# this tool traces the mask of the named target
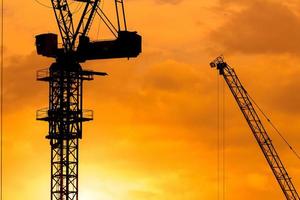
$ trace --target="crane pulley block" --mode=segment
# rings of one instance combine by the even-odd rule
[[[224,68],[228,67],[227,66],[227,63],[225,62],[219,62],[215,61],[217,62],[211,62],[210,64],[211,68],[217,68],[217,70],[218,70],[220,75],[224,75]]]

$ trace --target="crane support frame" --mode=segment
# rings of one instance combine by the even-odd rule
[[[47,120],[49,124],[49,134],[45,137],[50,140],[51,152],[51,200],[78,200],[78,152],[79,138],[81,138],[82,132],[82,124],[83,120],[82,111],[82,80],[78,69],[74,71],[65,70],[67,67],[57,67],[60,65],[53,64],[50,69],[49,84],[49,107]]]
[[[96,13],[98,14],[101,19],[105,24],[110,31],[112,32],[115,37],[118,37],[118,32],[123,31],[127,31],[127,26],[126,22],[124,5],[123,0],[114,0],[115,4],[117,25],[118,29],[112,24],[111,20],[105,15],[104,11],[100,8],[99,4],[102,0],[85,0],[87,1],[75,0],[80,1],[86,3],[82,14],[75,31],[72,14],[70,10],[67,0],[51,0],[53,8],[58,25],[59,30],[61,35],[63,45],[65,52],[70,52],[75,50],[76,41],[79,35],[83,37],[87,36],[88,33],[92,25],[92,23]]]
[[[79,141],[82,137],[82,122],[93,120],[93,112],[90,110],[82,110],[82,102],[83,80],[93,80],[93,76],[96,75],[104,76],[108,74],[102,72],[86,71],[81,70],[81,67],[78,63],[61,65],[61,63],[55,63],[51,65],[49,72],[44,70],[37,74],[37,80],[49,82],[49,109],[42,109],[37,111],[37,120],[49,121],[49,132],[46,138],[50,140],[51,152],[51,200],[78,200],[78,161]]]
[[[219,74],[223,76],[240,109],[244,116],[251,130],[254,135],[256,140],[264,155],[279,185],[287,200],[300,200],[299,196],[286,169],[283,164],[262,122],[253,105],[253,103],[249,95],[246,90],[243,86],[233,68],[232,68],[224,61],[223,57],[219,57],[209,64],[212,68],[216,67],[219,71]]]

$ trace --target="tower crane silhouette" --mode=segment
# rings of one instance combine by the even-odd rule
[[[223,76],[242,113],[246,120],[257,142],[275,177],[281,189],[287,200],[299,200],[300,198],[293,183],[276,150],[262,122],[253,105],[256,104],[243,86],[238,77],[234,69],[227,64],[222,57],[218,57],[209,64],[213,68],[217,68],[219,74]]]
[[[51,153],[51,175],[50,200],[78,200],[78,185],[79,139],[82,138],[82,122],[93,120],[93,110],[83,110],[83,81],[90,81],[94,79],[94,76],[103,76],[108,75],[104,72],[99,72],[83,69],[80,63],[90,60],[118,58],[133,58],[138,56],[141,52],[141,36],[135,32],[131,32],[127,30],[124,6],[123,0],[113,0],[115,10],[116,26],[100,6],[100,2],[105,0],[73,0],[73,3],[79,3],[84,5],[81,17],[78,21],[77,27],[74,27],[74,22],[72,12],[69,7],[68,0],[51,0],[52,6],[54,12],[63,46],[59,47],[57,34],[51,33],[41,34],[36,36],[36,49],[38,54],[44,56],[55,59],[55,62],[47,69],[37,71],[37,80],[41,81],[45,81],[49,83],[49,107],[38,110],[36,114],[37,120],[47,121],[49,125],[48,134],[46,137],[50,141]],[[111,40],[107,40],[91,41],[88,35],[90,29],[96,16],[100,18],[107,28],[111,31],[115,38]]]

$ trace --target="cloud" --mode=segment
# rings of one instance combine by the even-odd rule
[[[217,160],[218,143],[217,112],[217,71],[209,69],[209,57],[203,49],[206,43],[202,43],[204,27],[197,28],[188,24],[198,17],[206,17],[207,10],[202,5],[209,2],[197,1],[189,1],[189,7],[173,6],[177,1],[156,1],[168,6],[158,6],[161,12],[154,19],[149,16],[149,1],[137,2],[136,10],[144,14],[133,18],[143,24],[145,41],[161,51],[153,53],[149,46],[145,46],[145,52],[138,59],[89,62],[83,64],[99,71],[106,71],[111,76],[98,78],[91,82],[84,82],[84,108],[95,110],[94,121],[84,124],[84,135],[80,147],[80,192],[86,187],[99,196],[93,196],[94,200],[107,199],[157,200],[164,199],[182,200],[217,199],[217,174],[218,167]],[[26,56],[15,56],[6,59],[5,80],[5,110],[9,111],[5,117],[5,162],[7,179],[4,183],[7,199],[17,200],[24,196],[28,199],[34,199],[37,193],[32,193],[32,188],[38,184],[40,199],[49,194],[49,142],[44,139],[47,129],[47,123],[36,122],[33,115],[36,109],[47,105],[48,97],[47,83],[37,82],[35,78],[36,70],[49,66],[49,61],[32,53]],[[273,177],[254,138],[227,87],[226,106],[226,193],[229,199],[245,199],[249,196],[256,199],[280,199],[282,194]],[[276,55],[266,56],[236,54],[227,60],[234,65],[238,74],[248,90],[264,109],[266,104],[271,111],[280,104],[289,106],[288,111],[278,109],[273,112],[290,116],[282,120],[297,134],[298,124],[291,126],[291,119],[298,120],[289,112],[297,110],[292,106],[293,92],[298,94],[296,89],[298,72],[291,69],[299,63],[297,59],[289,65],[288,59],[279,62]],[[238,21],[242,14],[254,6],[244,0],[242,6],[245,10],[233,13],[232,19]],[[182,10],[180,21],[172,20],[177,13],[173,11]],[[220,20],[205,21],[212,26],[220,26]],[[16,174],[17,166],[22,161],[24,170]],[[296,181],[297,168],[288,172]],[[282,158],[288,166],[293,166],[292,159]],[[266,191],[258,187],[272,184]],[[21,190],[14,194],[16,183],[22,183],[17,185]],[[40,166],[37,174],[35,168],[38,159]],[[40,178],[34,185],[33,174]],[[232,31],[223,26],[227,35]],[[279,88],[285,89],[280,95]],[[157,34],[153,34],[151,30],[157,30]],[[261,105],[261,99],[267,99]],[[253,24],[248,17],[246,21]],[[157,14],[156,9],[150,11]],[[217,40],[218,44],[226,45]],[[166,42],[170,37],[174,39]],[[27,106],[31,108],[22,109]]]
[[[169,4],[176,5],[182,2],[184,0],[155,0],[157,3],[162,4]]]
[[[215,45],[220,45],[223,50],[227,53],[260,54],[266,54],[270,53],[277,54],[285,53],[298,54],[300,51],[300,39],[298,35],[300,30],[300,19],[286,6],[278,2],[262,1],[256,1],[249,5],[244,9],[236,13],[232,13],[232,17],[223,25],[211,33],[210,38]]]
[[[133,191],[128,191],[128,197],[131,199],[137,199],[150,200],[154,200],[158,198],[158,195],[153,192],[149,191],[131,190]]]
[[[50,64],[49,60],[42,57],[38,56],[34,53],[30,53],[32,54],[24,56],[15,55],[4,59],[5,64],[4,73],[3,72],[4,78],[4,91],[3,95],[4,99],[4,109],[5,113],[9,113],[11,111],[16,111],[16,109],[21,109],[28,106],[36,105],[41,102],[41,97],[46,97],[47,93],[46,88],[47,84],[36,81],[36,71],[45,68],[49,66]],[[46,98],[44,102],[46,103]]]

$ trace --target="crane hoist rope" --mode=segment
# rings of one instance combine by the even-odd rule
[[[217,99],[218,104],[217,105],[217,127],[218,131],[217,140],[217,182],[218,180],[217,187],[217,198],[218,200],[225,199],[225,191],[226,193],[225,187],[226,179],[225,181],[226,173],[226,145],[225,124],[226,118],[225,120],[226,115],[225,100],[225,86],[223,82],[220,85],[220,79],[221,78],[217,77],[217,86],[218,90]]]
[[[219,57],[210,63],[211,68],[216,68],[223,77],[236,101],[250,128],[270,167],[279,185],[287,200],[300,200],[300,198],[293,183],[276,150],[264,126],[253,105],[255,104],[243,86],[233,68],[232,68],[225,62],[223,57]]]
[[[52,7],[43,3],[38,0],[34,0],[36,3],[46,8],[51,9],[52,9]]]
[[[222,143],[222,152],[223,160],[222,164],[223,168],[222,173],[222,183],[223,181],[222,190],[222,199],[225,200],[225,193],[226,175],[226,128],[225,123],[226,115],[225,92],[225,85],[226,84],[222,83],[222,102],[223,106],[222,117],[222,136],[223,134]]]
[[[3,141],[4,137],[3,126],[3,118],[4,94],[3,96],[4,90],[4,44],[4,1],[2,1],[1,4],[1,9],[2,13],[0,14],[1,16],[1,40],[1,44],[2,44],[0,48],[1,53],[0,54],[0,200],[3,200],[3,155],[4,155],[3,150]]]
[[[221,183],[220,178],[221,173],[220,172],[221,161],[220,157],[221,159],[220,153],[221,155],[220,134],[221,136],[220,132],[221,128],[220,130],[220,84],[219,77],[217,77],[217,200],[220,200],[220,187]]]

